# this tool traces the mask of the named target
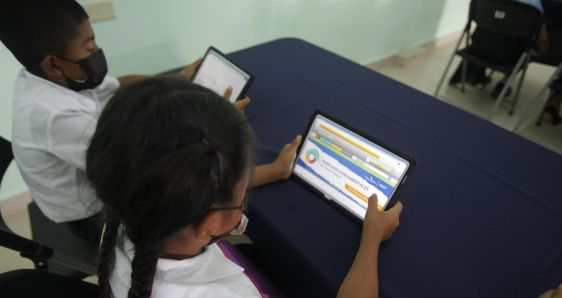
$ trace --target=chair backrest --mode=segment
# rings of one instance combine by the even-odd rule
[[[11,231],[3,218],[1,211],[0,212],[0,245],[19,252],[22,256],[30,259],[33,261],[37,268],[46,268],[46,262],[54,253],[51,248],[43,246],[37,242],[18,235]],[[0,135],[0,187],[4,175],[6,171],[13,159],[13,154],[10,142],[2,137]]]
[[[0,136],[0,186],[1,188],[1,183],[6,172],[9,166],[13,159],[13,152],[11,147],[11,143],[7,140]],[[5,222],[0,211],[0,229],[11,232],[9,228]]]
[[[469,21],[474,21],[478,27],[497,34],[505,36],[524,39],[529,45],[534,44],[542,22],[542,13],[537,7],[514,0],[472,0],[470,8]]]
[[[12,161],[14,156],[12,151],[11,144],[9,141],[0,136],[0,183],[8,167]]]

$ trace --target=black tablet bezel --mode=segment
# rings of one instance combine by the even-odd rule
[[[412,156],[405,153],[392,146],[387,144],[376,138],[358,129],[335,117],[320,110],[315,110],[312,115],[303,134],[303,139],[297,150],[296,158],[292,170],[292,176],[306,187],[322,197],[324,201],[327,201],[345,212],[355,218],[362,221],[365,220],[332,199],[328,195],[317,188],[293,172],[297,164],[296,160],[299,158],[305,141],[316,118],[319,115],[351,131],[361,137],[375,144],[409,162],[409,166],[407,169],[389,201],[385,207],[385,211],[395,205],[406,181],[409,179],[416,165],[416,159]]]
[[[210,46],[207,50],[200,64],[195,71],[194,76],[193,74],[192,80],[194,80],[197,75],[199,71],[201,66],[207,57],[210,52],[213,51],[233,65],[241,71],[245,73],[245,74],[249,76],[249,78],[241,91],[239,96],[237,97],[235,101],[241,99],[245,97],[248,90],[252,84],[254,80],[254,75],[249,72],[245,69],[241,67],[241,66],[230,59],[224,54],[223,53],[212,46]],[[224,94],[220,94],[221,96]]]

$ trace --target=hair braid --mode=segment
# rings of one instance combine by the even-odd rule
[[[150,298],[152,291],[152,287],[158,259],[161,249],[161,245],[157,244],[149,244],[150,247],[143,248],[135,245],[135,255],[131,265],[132,269],[131,276],[131,286],[128,293],[128,298]]]
[[[106,209],[105,212],[105,222],[101,242],[100,244],[98,272],[98,282],[100,290],[100,298],[111,298],[113,297],[109,280],[111,274],[113,270],[115,257],[115,247],[118,236],[120,223],[119,219]]]

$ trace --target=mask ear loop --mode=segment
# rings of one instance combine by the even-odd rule
[[[82,80],[76,80],[66,76],[66,75],[63,74],[64,77],[77,83],[84,83],[86,82],[88,78],[86,74],[86,79]]]
[[[78,65],[82,71],[82,73],[87,77],[83,80],[78,80],[71,78],[67,76],[63,73],[63,75],[66,79],[71,80],[77,83],[85,83],[88,79],[88,75],[84,70],[80,64],[79,62],[71,60],[62,56],[54,55],[56,57],[65,61]]]

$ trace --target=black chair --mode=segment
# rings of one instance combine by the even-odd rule
[[[493,117],[497,109],[504,99],[509,88],[518,72],[522,72],[511,106],[509,114],[513,114],[515,109],[526,70],[532,56],[539,30],[542,23],[542,13],[534,6],[511,0],[471,0],[468,21],[440,80],[435,92],[434,96],[437,97],[455,56],[460,56],[463,60],[462,67],[461,92],[464,92],[467,73],[467,62],[505,74],[508,78],[495,103],[488,117]],[[524,45],[523,51],[516,63],[502,64],[481,57],[469,50],[471,43],[470,33],[474,21],[479,29],[498,36],[517,39]],[[465,39],[465,49],[459,50],[463,39]]]
[[[75,235],[65,223],[55,223],[45,216],[35,203],[31,202],[28,206],[28,211],[31,227],[32,239],[38,242],[50,246],[54,251],[54,260],[49,265],[49,271],[55,272],[62,275],[70,275],[83,273],[87,275],[97,275],[98,252],[97,248],[87,241]]]
[[[33,240],[18,235],[9,228],[0,211],[0,245],[19,252],[21,256],[30,259],[34,264],[37,269],[46,270],[60,275],[77,277],[82,278],[88,275],[95,275],[97,272],[97,247],[94,247],[86,241],[74,235],[65,223],[59,224],[53,222],[44,216],[34,203],[30,203],[28,209],[31,225]],[[0,136],[0,183],[13,158],[13,154],[10,142]]]
[[[12,298],[10,297],[25,298],[45,297],[72,298],[78,297],[87,298],[99,297],[99,289],[96,285],[72,278],[58,275],[53,273],[35,269],[20,269],[0,274],[0,292],[4,298]]]
[[[49,266],[47,262],[53,255],[53,250],[34,241],[20,236],[14,233],[8,226],[4,220],[0,211],[0,245],[12,250],[18,251],[22,257],[28,258],[33,262],[35,267],[39,269],[45,269]],[[0,183],[9,165],[13,159],[13,155],[10,142],[1,137],[0,138]]]

